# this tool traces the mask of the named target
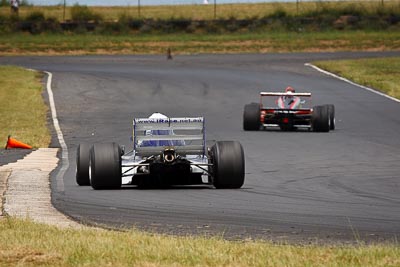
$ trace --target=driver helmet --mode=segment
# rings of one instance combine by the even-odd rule
[[[146,130],[146,135],[166,135],[173,134],[173,131],[171,130]],[[157,112],[155,112],[148,118],[151,119],[159,120],[162,119],[167,119],[169,118],[165,115],[161,113]]]
[[[154,119],[167,119],[169,118],[165,115],[161,113],[157,112],[153,113],[149,118]]]
[[[290,86],[288,86],[285,90],[286,93],[292,92],[290,93],[295,93],[295,89]]]

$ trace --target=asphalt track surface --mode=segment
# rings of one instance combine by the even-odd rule
[[[400,103],[388,99],[318,72],[303,64],[316,60],[384,56],[400,56],[400,52],[385,53],[349,53],[177,56],[171,61],[162,56],[98,56],[76,57],[1,57],[0,63],[24,66],[53,73],[53,91],[59,120],[69,151],[69,167],[63,177],[63,187],[56,186],[56,176],[61,166],[52,174],[53,204],[68,216],[85,223],[127,228],[134,226],[151,231],[178,234],[214,234],[231,239],[256,238],[307,242],[311,240],[350,242],[357,240],[393,240],[400,235]],[[156,111],[172,116],[205,116],[208,140],[236,140],[241,142],[245,150],[246,178],[243,188],[238,190],[217,190],[209,186],[178,187],[167,189],[139,189],[132,187],[119,190],[96,191],[89,187],[78,187],[75,182],[75,155],[77,145],[82,142],[116,142],[129,148],[133,117],[146,117]],[[314,104],[335,104],[337,129],[329,133],[265,131],[247,132],[242,131],[242,114],[245,103],[257,102],[259,91],[279,91],[290,84],[299,92],[312,92]],[[60,146],[54,138],[52,146]]]

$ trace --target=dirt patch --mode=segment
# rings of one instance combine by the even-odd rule
[[[12,250],[8,249],[4,249],[0,248],[0,264],[11,265],[21,265],[21,266],[26,264],[31,265],[56,265],[61,263],[62,258],[60,255],[54,254],[45,253],[40,251],[27,248],[13,248]]]

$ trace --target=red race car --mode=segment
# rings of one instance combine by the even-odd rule
[[[328,132],[335,129],[335,107],[331,104],[311,107],[311,93],[295,93],[291,91],[283,92],[260,92],[260,103],[245,104],[243,118],[243,129],[246,131],[254,131],[262,129],[274,128],[286,131],[291,131],[301,129],[318,132]]]

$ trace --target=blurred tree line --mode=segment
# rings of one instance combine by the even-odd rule
[[[29,3],[28,0],[19,0],[19,5],[22,6],[30,6],[33,5]],[[0,0],[0,6],[10,6],[10,0]]]

